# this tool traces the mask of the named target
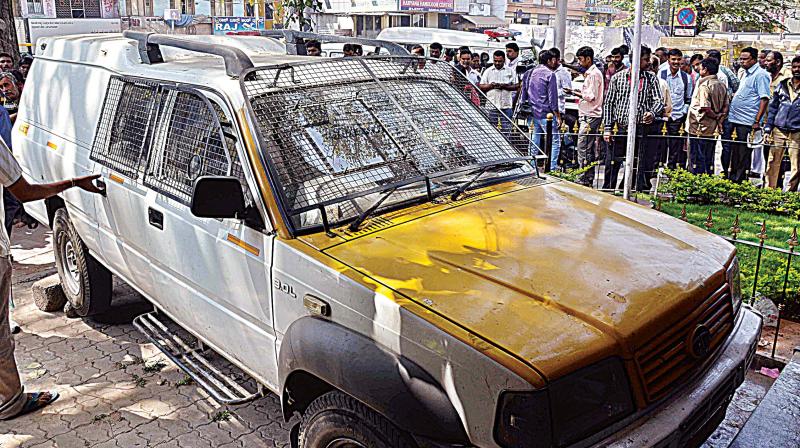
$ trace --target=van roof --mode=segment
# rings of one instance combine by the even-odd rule
[[[160,79],[197,84],[206,81],[219,80],[220,75],[227,79],[223,58],[207,54],[165,46],[160,47],[165,62],[150,65],[142,63],[138,51],[137,41],[125,37],[117,32],[110,34],[91,34],[41,38],[37,42],[36,58],[98,66],[123,75],[139,76],[147,78]],[[284,45],[275,39],[250,36],[175,36],[189,40],[232,46],[240,49],[248,55],[256,66],[277,64],[306,60],[305,56],[287,56]]]

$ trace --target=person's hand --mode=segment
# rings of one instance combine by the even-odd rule
[[[643,116],[643,123],[646,124],[652,124],[655,118],[655,115],[651,112],[645,112],[645,114]]]
[[[774,143],[774,139],[772,133],[772,131],[770,130],[765,129],[764,131],[765,135],[764,138],[764,142],[768,144],[772,144]]]
[[[612,142],[613,138],[610,132],[607,131],[603,133],[603,138],[605,142],[610,143]]]
[[[95,185],[93,181],[102,177],[98,173],[93,175],[83,176],[72,179],[73,185],[82,189],[89,192],[100,194],[105,194],[105,187],[101,188]]]
[[[759,130],[760,128],[760,122],[758,121],[756,121],[752,126],[753,131]]]

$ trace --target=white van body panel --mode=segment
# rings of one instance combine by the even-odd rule
[[[108,167],[89,159],[111,76],[127,76],[187,85],[216,92],[203,92],[214,99],[233,123],[244,104],[238,81],[225,76],[221,59],[186,51],[164,48],[166,62],[152,66],[141,64],[135,43],[118,35],[41,38],[37,56],[29,75],[32,84],[42,87],[26,90],[22,97],[19,116],[13,131],[13,144],[26,178],[32,182],[47,182],[95,173],[101,175],[108,189],[105,197],[71,189],[61,194],[75,228],[94,257],[151,301],[163,312],[272,390],[278,392],[276,341],[273,328],[271,275],[273,233],[269,221],[264,232],[251,229],[239,221],[195,218],[186,205]],[[276,41],[260,38],[245,43],[244,49],[256,61],[279,63],[291,58],[273,55],[286,50]],[[25,206],[40,222],[49,223],[44,200]],[[148,208],[157,210],[164,214],[164,229],[160,230],[148,224]],[[239,158],[246,161],[241,136],[237,132]],[[196,40],[215,39],[208,35]]]

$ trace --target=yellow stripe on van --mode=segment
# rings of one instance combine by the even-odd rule
[[[50,149],[57,150],[58,148],[57,144],[51,141],[49,141],[48,140],[47,145]]]
[[[242,248],[256,256],[260,255],[260,250],[256,247],[245,242],[233,235],[229,233],[227,236],[227,240],[232,243]]]
[[[109,175],[109,179],[120,184],[123,184],[125,179],[113,173]]]
[[[27,124],[24,124],[20,125],[19,128],[18,128],[20,132],[21,133],[26,136],[28,135],[29,127],[29,125]]]

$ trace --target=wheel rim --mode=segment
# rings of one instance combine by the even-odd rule
[[[60,262],[63,274],[63,283],[70,293],[70,297],[75,297],[77,302],[72,304],[79,307],[81,304],[82,306],[80,292],[80,272],[78,267],[76,251],[73,242],[66,234],[61,239],[59,246],[60,254]]]
[[[331,441],[327,444],[326,448],[367,448],[363,444],[353,439],[345,437],[341,437]]]

